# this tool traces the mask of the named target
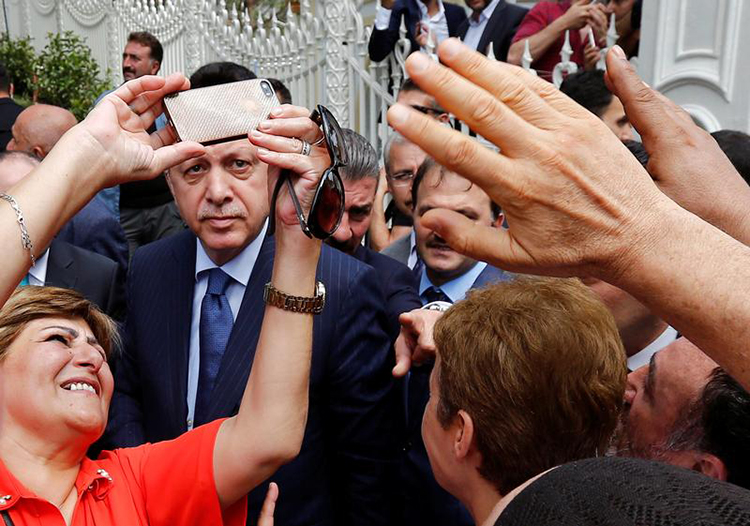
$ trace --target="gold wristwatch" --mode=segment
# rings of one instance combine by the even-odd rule
[[[287,294],[277,289],[269,282],[265,285],[263,299],[266,304],[288,311],[300,313],[318,314],[322,313],[325,303],[325,299],[326,293],[324,284],[319,281],[316,284],[315,296],[311,297],[295,296]]]

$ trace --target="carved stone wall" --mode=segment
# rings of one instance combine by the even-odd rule
[[[639,71],[647,82],[690,112],[696,122],[710,131],[721,129],[737,129],[750,132],[750,70],[748,60],[750,37],[750,3],[746,0],[645,0],[644,6],[641,49],[649,52],[640,54]]]

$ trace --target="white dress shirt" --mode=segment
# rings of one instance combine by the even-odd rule
[[[628,358],[627,363],[628,368],[630,371],[634,371],[643,366],[650,364],[651,356],[676,340],[678,335],[678,331],[670,326],[668,326],[660,336],[650,344],[642,350]]]
[[[196,254],[195,277],[189,348],[187,391],[188,418],[187,423],[188,430],[193,429],[193,420],[198,387],[200,359],[200,339],[199,332],[202,301],[206,293],[208,285],[208,270],[218,267],[207,254],[200,240],[196,238]],[[236,319],[244,297],[245,290],[259,253],[266,233],[267,225],[267,220],[259,235],[239,254],[230,261],[219,267],[232,278],[226,293],[234,321]]]
[[[29,269],[28,275],[29,285],[40,286],[44,286],[46,282],[47,267],[48,265],[49,247],[41,256],[37,258],[35,264]]]
[[[473,14],[469,17],[469,26],[466,34],[463,40],[464,44],[471,48],[484,53],[487,50],[478,50],[478,45],[485,30],[488,22],[497,6],[500,0],[493,0],[480,14],[476,21]]]
[[[430,18],[427,10],[427,6],[420,0],[416,0],[417,6],[419,7],[421,15],[421,22],[425,23],[431,30],[436,46],[449,37],[449,33],[445,9],[442,0],[438,0],[438,12]],[[379,6],[376,11],[375,26],[376,30],[387,30],[389,26],[392,10]]]

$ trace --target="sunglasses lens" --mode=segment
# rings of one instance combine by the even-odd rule
[[[315,225],[320,235],[327,237],[333,234],[339,225],[342,215],[344,207],[344,194],[340,179],[334,172],[329,170],[325,173],[315,201],[313,209],[311,213],[313,221],[310,221],[311,225]]]

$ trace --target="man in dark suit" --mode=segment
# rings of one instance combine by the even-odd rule
[[[117,218],[113,216],[101,198],[98,196],[93,199],[61,229],[57,236],[58,239],[79,247],[105,256],[119,264],[123,276],[127,275],[128,249],[125,234]],[[75,117],[69,110],[52,105],[36,104],[24,109],[13,126],[13,138],[8,145],[8,151],[28,154],[29,167],[23,175],[36,166],[51,150],[63,135],[78,122]]]
[[[21,285],[52,286],[76,290],[113,318],[122,320],[125,315],[124,279],[119,271],[117,263],[105,257],[62,241],[54,239],[48,248],[39,254],[36,262],[22,282]],[[0,192],[6,192],[32,170],[38,161],[21,152],[5,152],[0,152]]]
[[[109,445],[126,446],[173,438],[200,424],[236,413],[251,366],[263,315],[263,290],[270,277],[274,256],[274,241],[265,236],[268,212],[267,166],[256,158],[257,149],[245,139],[208,146],[202,156],[172,168],[167,177],[181,213],[191,230],[140,248],[132,259],[128,297],[131,310],[126,327],[126,348],[116,370],[116,388],[110,413]],[[315,317],[310,387],[311,399],[305,438],[299,456],[272,477],[284,492],[276,507],[276,521],[286,525],[391,525],[392,472],[395,468],[397,410],[390,370],[392,363],[383,298],[374,269],[324,245],[316,278],[326,286],[326,306],[321,315]],[[268,484],[262,484],[250,495],[250,517],[257,517]],[[225,338],[219,349],[214,343],[218,333]],[[208,308],[215,297],[223,308]]]
[[[462,7],[440,0],[381,0],[381,5],[378,9],[368,48],[370,59],[375,62],[379,62],[383,60],[393,51],[400,36],[400,28],[403,20],[407,30],[407,36],[411,44],[410,53],[427,46],[427,40],[432,33],[433,42],[437,46],[444,38],[458,36],[460,27],[466,20],[466,13]]]
[[[467,45],[486,55],[491,44],[496,60],[506,61],[511,42],[521,22],[528,11],[526,8],[508,3],[504,0],[466,0],[467,6],[472,10],[472,14],[461,26],[458,31],[458,36]]]
[[[379,176],[379,170],[377,154],[372,146],[364,137],[349,129],[343,129],[343,147],[347,152],[347,166],[340,171],[345,191],[345,209],[340,226],[331,238],[327,239],[328,244],[373,267],[376,271],[385,296],[389,330],[392,341],[398,336],[400,329],[398,318],[401,313],[417,308],[421,305],[416,289],[416,278],[407,266],[362,245],[362,240],[370,226]]]
[[[415,269],[419,277],[418,288],[423,305],[439,303],[444,308],[463,299],[469,290],[481,288],[489,284],[510,279],[510,275],[499,269],[466,257],[450,249],[442,239],[422,224],[422,216],[432,209],[443,209],[462,214],[479,224],[500,226],[502,219],[499,209],[482,189],[456,174],[447,170],[428,157],[420,167],[413,181],[412,192],[414,228],[419,259]],[[402,467],[406,498],[404,523],[412,525],[468,526],[473,524],[471,517],[461,503],[440,487],[433,475],[421,435],[422,415],[429,399],[429,379],[432,363],[411,367],[407,380],[407,444],[406,461]]]

